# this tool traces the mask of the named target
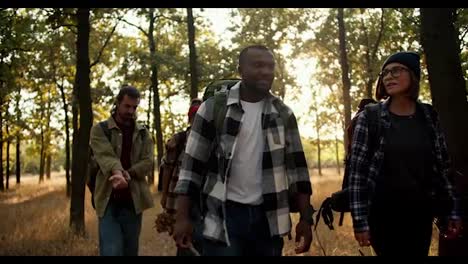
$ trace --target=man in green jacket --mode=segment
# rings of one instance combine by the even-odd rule
[[[136,122],[136,112],[140,99],[140,93],[135,87],[124,86],[116,97],[115,104],[111,112],[111,116],[103,123],[94,125],[91,130],[90,145],[94,158],[99,167],[99,171],[96,177],[96,182],[94,194],[94,201],[99,222],[99,243],[100,255],[138,255],[139,236],[141,229],[142,215],[143,211],[154,206],[151,193],[145,177],[151,173],[153,158],[153,143],[148,131],[144,126]]]

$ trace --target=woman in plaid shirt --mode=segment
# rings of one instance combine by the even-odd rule
[[[449,232],[458,232],[461,227],[458,200],[454,192],[454,187],[449,179],[450,160],[448,156],[446,144],[437,116],[432,106],[418,102],[420,74],[420,59],[418,54],[411,52],[399,52],[392,55],[384,62],[379,78],[376,91],[377,100],[386,99],[378,105],[379,134],[376,139],[369,138],[368,120],[369,112],[363,111],[358,117],[351,144],[350,173],[349,181],[351,209],[355,237],[360,246],[372,246],[378,255],[427,255],[430,246],[435,205],[432,198],[435,193],[444,192],[449,199],[446,215],[449,219]],[[375,142],[373,150],[369,147],[371,142]]]

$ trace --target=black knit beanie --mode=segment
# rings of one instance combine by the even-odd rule
[[[385,66],[391,63],[397,62],[402,64],[409,68],[415,75],[418,80],[420,80],[420,57],[417,53],[413,52],[398,52],[391,55],[391,56],[387,58],[382,67],[382,71],[385,67]]]

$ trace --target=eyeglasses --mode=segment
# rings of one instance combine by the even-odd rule
[[[404,67],[396,66],[390,69],[386,69],[379,73],[379,77],[382,78],[384,78],[389,73],[391,73],[391,75],[393,78],[397,78],[401,75],[402,71],[408,71],[410,70]]]

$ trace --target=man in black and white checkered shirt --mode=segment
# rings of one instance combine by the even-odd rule
[[[303,253],[309,250],[312,239],[312,219],[313,209],[310,203],[312,188],[295,116],[292,111],[270,92],[274,77],[275,61],[272,52],[264,46],[256,45],[244,48],[240,53],[238,70],[241,76],[241,81],[228,90],[224,106],[226,111],[221,130],[217,132],[215,106],[215,96],[210,98],[201,105],[196,115],[187,143],[177,185],[174,191],[178,194],[176,221],[174,239],[179,247],[190,247],[192,227],[188,215],[191,203],[199,194],[202,187],[204,196],[204,241],[203,250],[205,255],[281,255],[283,246],[283,237],[291,233],[290,205],[287,198],[290,192],[296,194],[300,216],[300,220],[296,227],[296,240],[305,239],[296,249],[296,253]]]

